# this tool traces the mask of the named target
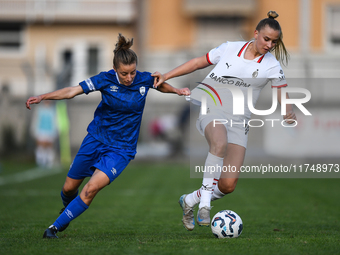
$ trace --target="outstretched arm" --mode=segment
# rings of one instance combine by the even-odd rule
[[[30,97],[26,102],[26,107],[29,109],[31,109],[30,105],[33,104],[38,104],[43,100],[53,100],[70,99],[80,94],[85,93],[80,85],[77,86],[72,87],[68,87],[58,90],[48,93],[33,97]]]
[[[295,122],[292,120],[297,120],[297,118],[294,112],[293,107],[291,104],[287,104],[286,107],[286,115],[282,117],[288,124],[292,124]],[[282,94],[281,88],[278,88],[277,93],[277,98],[279,103],[281,104],[281,92]],[[288,100],[289,98],[289,96],[287,92],[285,96]]]
[[[156,72],[151,75],[155,77],[154,83],[154,87],[156,88],[165,81],[169,79],[191,73],[199,69],[205,68],[206,67],[210,65],[206,57],[206,55],[192,59],[185,63],[168,72],[163,75],[158,72]]]
[[[188,95],[191,93],[189,89],[187,88],[178,89],[173,87],[169,84],[165,82],[162,83],[162,84],[157,87],[157,91],[158,90],[164,93],[175,93],[180,96],[183,95],[187,96]]]

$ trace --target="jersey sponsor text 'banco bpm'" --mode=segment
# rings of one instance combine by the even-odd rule
[[[202,83],[210,85],[217,93],[221,100],[221,105],[216,103],[215,104],[231,117],[233,113],[233,98],[231,92],[227,87],[230,86],[236,86],[243,92],[245,105],[243,118],[250,119],[251,115],[247,102],[248,99],[247,94],[248,94],[247,90],[251,88],[253,93],[252,98],[253,105],[255,105],[261,91],[270,80],[271,82],[271,86],[278,88],[288,86],[280,64],[273,55],[269,52],[252,60],[245,59],[244,56],[246,49],[251,42],[242,42],[227,42],[212,50],[207,55],[207,59],[210,64],[216,65],[212,71],[210,72]],[[200,102],[205,92],[197,87],[192,91],[191,98],[193,102]],[[207,102],[209,107],[214,108],[214,104],[209,105],[209,99]],[[214,92],[210,94],[214,96]]]

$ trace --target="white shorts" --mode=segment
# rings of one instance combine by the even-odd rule
[[[225,126],[227,131],[228,143],[236,144],[247,148],[248,134],[249,128],[248,121],[241,116],[239,117],[230,115],[225,112],[221,110],[215,109],[210,111],[208,107],[206,115],[202,115],[200,111],[200,113],[196,123],[196,127],[203,137],[204,136],[204,132],[207,125],[215,120],[215,122],[220,122],[215,125],[221,125],[221,122]]]

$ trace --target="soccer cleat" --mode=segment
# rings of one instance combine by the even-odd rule
[[[67,224],[63,227],[62,227],[57,231],[61,232],[65,230],[69,225],[69,223]],[[65,209],[65,207],[60,210],[59,214],[62,214]]]
[[[197,222],[199,226],[209,226],[210,224],[210,208],[206,206],[204,206],[198,210],[197,217]]]
[[[58,238],[56,235],[56,234],[58,231],[58,229],[53,225],[50,226],[50,227],[46,229],[43,235],[43,238],[53,239]]]
[[[186,202],[185,201],[186,194],[185,194],[181,196],[179,200],[179,203],[183,211],[183,217],[182,219],[183,225],[187,230],[191,231],[194,229],[195,225],[194,215],[193,211],[193,207],[188,206]]]

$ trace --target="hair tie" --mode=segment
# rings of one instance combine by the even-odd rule
[[[274,11],[269,11],[267,14],[268,18],[273,19],[277,18],[279,15]]]

